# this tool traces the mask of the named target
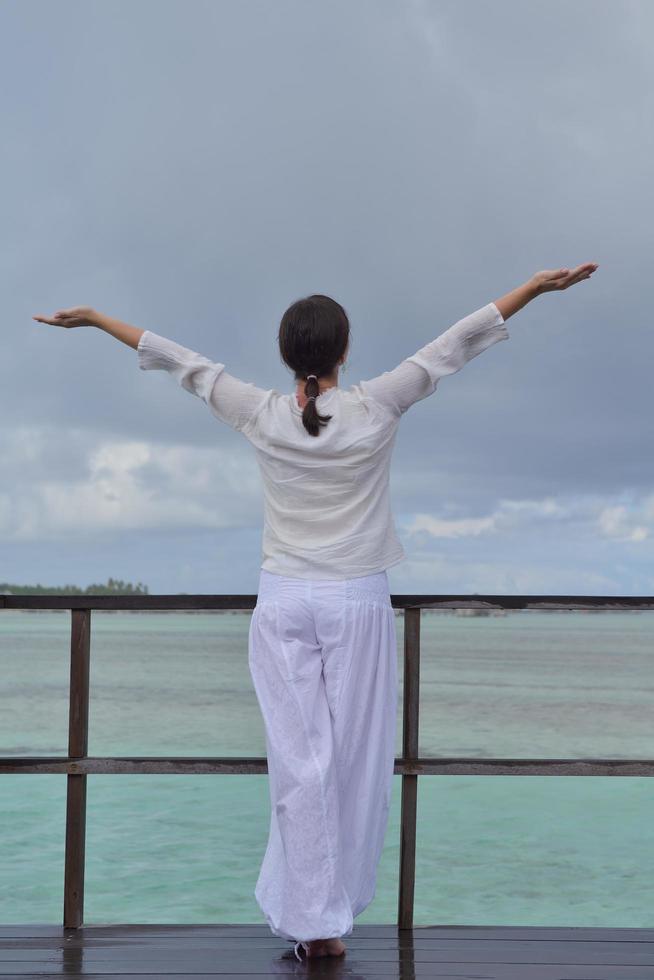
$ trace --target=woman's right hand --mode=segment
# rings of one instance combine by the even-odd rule
[[[536,292],[541,293],[556,290],[563,290],[576,283],[589,278],[598,267],[597,263],[588,262],[580,265],[573,269],[565,268],[567,267],[551,270],[543,270],[536,273],[531,277],[530,282]]]
[[[88,306],[80,306],[62,310],[58,310],[55,314],[49,317],[41,315],[35,315],[32,318],[40,322],[46,323],[66,328],[94,325],[94,309]]]

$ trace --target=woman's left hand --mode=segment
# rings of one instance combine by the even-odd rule
[[[80,306],[57,311],[50,317],[38,315],[32,317],[34,320],[66,328],[94,325],[94,309],[88,306]]]
[[[572,285],[589,278],[598,269],[598,263],[588,262],[571,269],[566,267],[550,270],[543,270],[536,273],[531,277],[530,282],[538,294],[548,291],[565,290]]]

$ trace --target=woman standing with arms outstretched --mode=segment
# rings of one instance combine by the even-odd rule
[[[255,450],[264,488],[263,548],[257,602],[250,621],[248,648],[249,666],[265,727],[271,807],[269,839],[255,890],[256,899],[274,935],[291,940],[310,957],[342,954],[355,917],[372,901],[387,823],[393,775],[398,696],[395,620],[386,570],[406,557],[393,525],[389,494],[390,462],[399,421],[410,406],[434,392],[441,377],[459,371],[468,361],[508,335],[506,320],[543,292],[565,289],[591,276],[598,264],[588,262],[577,267],[540,271],[521,286],[463,318],[390,371],[343,390],[337,376],[349,352],[350,326],[342,305],[319,293],[294,302],[282,316],[278,337],[280,357],[293,373],[297,388],[290,395],[254,386],[227,373],[224,366],[150,330],[143,330],[84,306],[33,319],[63,327],[95,326],[136,350],[140,369],[164,369],[185,389],[201,398],[217,418],[245,436]]]

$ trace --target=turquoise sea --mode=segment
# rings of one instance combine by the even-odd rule
[[[438,924],[650,927],[654,926],[654,780],[640,777],[498,777],[428,776],[420,778],[415,924]],[[460,617],[452,613],[422,614],[420,754],[451,756],[654,758],[654,612],[597,614],[521,612],[504,616]],[[264,922],[253,893],[268,834],[269,806],[267,775],[94,775],[88,777],[85,923]],[[89,755],[265,755],[264,730],[247,665],[247,636],[250,614],[92,613]],[[70,613],[0,611],[0,755],[66,755],[67,737]],[[62,923],[66,776],[56,775],[0,775],[0,923]],[[375,899],[355,923],[394,923],[397,915],[400,777],[396,775],[392,811]],[[397,618],[399,671],[402,678],[403,618]],[[401,755],[401,719],[398,715],[396,754]]]

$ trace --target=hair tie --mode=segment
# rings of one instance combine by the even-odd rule
[[[317,380],[317,376],[315,374],[311,374],[307,376],[307,380],[310,380],[308,379],[313,378]]]
[[[308,396],[307,400],[311,400],[311,399],[315,400],[317,396],[313,395],[312,396]]]

